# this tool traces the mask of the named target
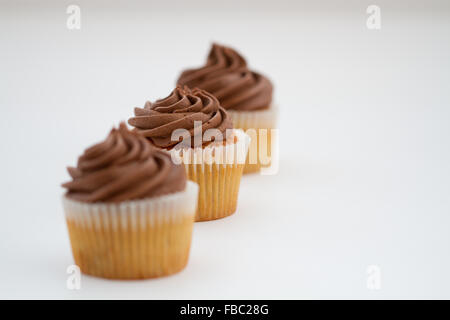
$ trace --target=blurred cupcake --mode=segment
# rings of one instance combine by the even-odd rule
[[[77,166],[67,168],[73,180],[62,185],[67,189],[63,201],[73,255],[76,263],[84,273],[100,277],[119,279],[135,279],[159,277],[175,273],[183,269],[188,261],[198,188],[196,184],[187,181],[183,166],[175,165],[167,153],[154,147],[143,137],[128,130],[123,122],[118,129],[112,129],[106,140],[87,149],[79,159]]]
[[[197,87],[213,94],[220,102],[221,106],[227,110],[233,119],[234,127],[242,129],[252,138],[245,166],[244,173],[259,171],[261,167],[270,166],[271,148],[271,129],[276,128],[277,110],[272,104],[272,97],[273,87],[269,79],[264,76],[249,69],[244,58],[233,49],[213,43],[204,67],[183,71],[178,80],[178,84],[185,85],[192,88]]]
[[[169,96],[153,103],[147,102],[144,108],[135,108],[135,116],[129,119],[128,123],[138,132],[149,139],[153,145],[168,150],[174,160],[185,165],[188,178],[199,185],[199,195],[196,221],[202,221],[218,219],[231,215],[236,211],[239,187],[249,142],[248,136],[241,130],[232,129],[232,120],[226,111],[220,105],[218,100],[211,94],[202,90],[176,87]]]

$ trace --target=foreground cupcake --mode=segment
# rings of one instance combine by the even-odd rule
[[[167,153],[154,147],[143,137],[128,130],[123,122],[118,129],[113,129],[105,140],[85,150],[84,154],[79,157],[77,167],[67,168],[73,180],[62,185],[67,191],[63,199],[72,250],[75,262],[84,273],[100,277],[119,279],[129,279],[150,278],[168,275],[182,270],[188,261],[198,188],[193,182],[187,182],[183,166],[175,165]]]
[[[276,127],[277,110],[272,104],[272,97],[273,87],[269,79],[264,76],[249,69],[244,58],[233,49],[217,44],[213,44],[208,56],[205,66],[184,71],[178,79],[178,84],[203,89],[217,97],[221,104],[231,115],[235,128],[240,128],[247,132],[252,138],[244,173],[259,171],[261,167],[270,165],[271,147],[271,130]]]
[[[218,219],[233,214],[236,210],[240,180],[245,161],[248,145],[248,137],[243,131],[232,129],[232,121],[229,115],[220,105],[218,100],[211,94],[202,90],[176,87],[169,96],[153,103],[147,102],[144,108],[135,108],[135,116],[129,119],[129,124],[135,127],[137,132],[146,137],[156,146],[168,150],[175,161],[183,162],[189,179],[199,184],[199,195],[196,221],[202,221]]]

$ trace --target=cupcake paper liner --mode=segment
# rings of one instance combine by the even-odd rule
[[[236,211],[240,182],[250,139],[242,130],[233,130],[234,143],[220,144],[213,144],[204,148],[186,149],[179,151],[172,150],[173,158],[177,159],[176,162],[185,164],[188,179],[199,184],[198,204],[195,221],[208,221],[223,218],[232,214]]]
[[[272,138],[271,129],[275,129],[277,121],[278,111],[277,107],[271,106],[270,109],[257,111],[236,111],[230,110],[228,111],[232,118],[234,127],[244,130],[251,137],[251,141],[243,173],[251,173],[260,171],[261,168],[270,166],[271,164],[270,158],[272,154]],[[259,129],[267,129],[264,133]]]
[[[189,181],[184,191],[155,198],[117,203],[82,203],[63,196],[63,202],[74,260],[83,273],[100,277],[116,279],[136,279],[151,278],[169,275],[180,271],[186,266],[188,259],[198,194],[198,185]]]

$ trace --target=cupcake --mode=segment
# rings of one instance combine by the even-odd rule
[[[226,110],[220,106],[219,101],[211,94],[203,90],[178,87],[173,90],[169,96],[153,103],[147,102],[143,108],[135,108],[135,116],[129,119],[128,123],[135,128],[135,131],[149,139],[152,144],[169,152],[175,162],[184,164],[188,178],[199,185],[198,209],[196,215],[196,221],[204,221],[222,218],[233,214],[236,210],[240,181],[250,138],[241,130],[232,129],[232,121]]]
[[[67,168],[72,180],[62,185],[68,190],[63,197],[63,202],[74,260],[83,273],[100,277],[116,279],[138,279],[160,277],[178,272],[186,266],[188,259],[198,191],[197,185],[187,181],[183,166],[174,164],[167,153],[154,147],[143,137],[127,129],[123,122],[118,129],[112,129],[106,140],[85,150],[78,160],[77,166]]]
[[[219,100],[222,107],[228,111],[233,120],[235,128],[243,129],[252,138],[245,166],[244,173],[257,172],[263,167],[270,166],[271,148],[271,130],[276,127],[277,110],[272,103],[272,97],[273,87],[269,79],[263,75],[250,70],[247,65],[246,61],[239,53],[232,49],[218,44],[213,44],[204,66],[196,69],[189,69],[183,72],[177,81],[179,85],[186,85],[191,88],[196,87],[207,91],[214,95]]]

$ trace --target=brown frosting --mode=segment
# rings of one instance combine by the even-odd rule
[[[194,146],[194,121],[201,121],[202,125],[202,134],[209,129],[217,129],[222,133],[222,137],[226,139],[227,129],[232,129],[232,120],[225,110],[221,107],[218,100],[211,94],[205,91],[196,88],[192,90],[186,87],[177,86],[168,97],[158,100],[155,103],[147,102],[143,108],[135,108],[135,117],[130,118],[128,122],[138,132],[149,139],[156,146],[169,149],[178,144],[178,140],[172,141],[172,132],[177,129],[184,129],[188,130],[191,138],[191,146]],[[203,141],[203,145],[209,144],[209,141]]]
[[[66,197],[83,202],[117,202],[147,198],[183,191],[186,185],[186,175],[184,167],[173,163],[169,154],[152,146],[144,137],[128,130],[125,124],[121,123],[118,129],[113,128],[105,140],[85,150],[78,160],[77,167],[69,167],[68,171],[73,180],[62,185],[67,190]]]
[[[217,97],[223,107],[228,110],[249,111],[265,109],[269,108],[272,100],[273,87],[269,79],[262,75],[249,70],[245,59],[234,50],[230,48],[216,44],[213,44],[208,56],[207,61],[205,66],[195,69],[190,69],[182,72],[178,80],[178,84],[185,85],[192,88],[197,87],[207,91]]]

